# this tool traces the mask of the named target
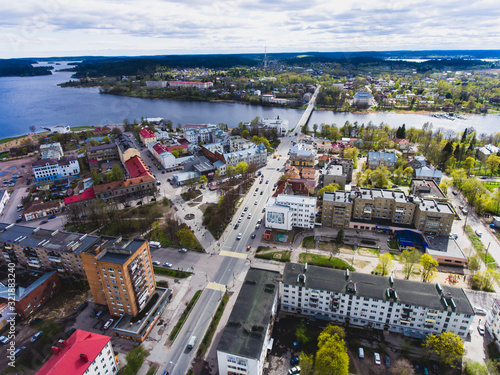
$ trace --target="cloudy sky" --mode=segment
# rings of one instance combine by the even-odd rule
[[[140,0],[20,0],[0,2],[0,58],[43,56],[102,55],[120,55],[263,52],[266,46],[268,52],[407,50],[440,49],[500,49],[500,5],[498,0],[443,0],[439,1],[383,0],[331,1],[319,0]]]

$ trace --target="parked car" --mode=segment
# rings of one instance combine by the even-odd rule
[[[479,325],[478,326],[477,328],[480,335],[485,335],[485,331],[484,327],[483,327]]]
[[[30,326],[42,323],[44,320],[40,318],[34,318],[30,320],[29,323]]]
[[[236,239],[239,240],[242,238],[242,234],[240,233],[239,232]]]
[[[437,364],[433,363],[432,366],[433,372],[436,374],[440,373],[440,372],[439,368]]]
[[[238,229],[239,225],[239,223],[237,223],[234,227],[235,230]]]
[[[171,268],[173,266],[172,263],[165,262],[164,261],[163,266],[167,268]]]
[[[23,218],[23,215],[19,215],[17,219],[16,218],[16,222],[21,222]]]
[[[4,336],[0,336],[0,343],[4,345],[8,343],[10,342],[8,341],[10,341],[8,337]]]
[[[391,362],[390,361],[390,357],[386,355],[385,358],[385,365],[386,367],[390,367]]]
[[[476,314],[481,315],[487,315],[487,311],[483,308],[478,306],[474,306],[473,308]]]
[[[185,253],[187,252],[187,249],[185,248],[181,248],[177,251]]]
[[[375,352],[374,354],[374,358],[375,364],[379,365],[381,364],[380,355],[379,353]]]
[[[111,319],[107,321],[106,322],[103,327],[104,330],[108,329],[113,323],[114,321],[115,320]]]
[[[246,251],[250,251],[251,247],[251,245],[248,245],[246,249]]]
[[[479,237],[482,237],[482,232],[479,230],[475,230],[475,234]]]
[[[298,366],[294,367],[290,369],[289,369],[288,373],[289,375],[300,374],[301,369],[299,368],[301,367]]]
[[[36,333],[30,340],[32,342],[33,342],[37,341],[40,337],[42,335],[43,331],[40,331]]]
[[[39,223],[42,225],[48,223],[48,220],[43,220]]]
[[[57,217],[54,215],[52,215],[47,218],[50,220],[54,219]]]
[[[152,262],[154,266],[161,266],[161,263],[158,261],[154,261]]]
[[[253,239],[257,236],[255,235],[257,234],[253,233],[252,232],[251,239]]]

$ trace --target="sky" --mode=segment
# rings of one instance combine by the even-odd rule
[[[316,0],[76,0],[20,0],[0,2],[0,58],[96,55],[132,55],[238,53],[263,53],[266,47],[268,53],[289,52],[328,51],[332,52],[454,49],[500,49],[500,3],[496,0],[443,0],[439,1],[383,0],[332,1]]]

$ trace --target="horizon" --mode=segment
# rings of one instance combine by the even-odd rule
[[[500,46],[500,7],[492,0],[433,3],[424,1],[389,4],[384,2],[363,0],[355,4],[333,4],[319,0],[313,0],[306,3],[296,0],[258,1],[239,0],[231,1],[221,0],[209,5],[199,0],[172,0],[165,2],[160,0],[132,1],[121,3],[112,1],[54,0],[46,4],[33,0],[25,0],[22,8],[16,4],[2,2],[0,9],[3,15],[0,25],[0,58],[39,58],[85,56],[127,56],[132,57],[165,55],[264,54],[283,53],[332,52],[349,53],[366,51],[371,52],[437,50],[490,50],[492,46]]]

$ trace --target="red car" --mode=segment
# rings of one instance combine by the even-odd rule
[[[246,251],[248,251],[252,248],[251,247],[249,244],[246,249]]]

